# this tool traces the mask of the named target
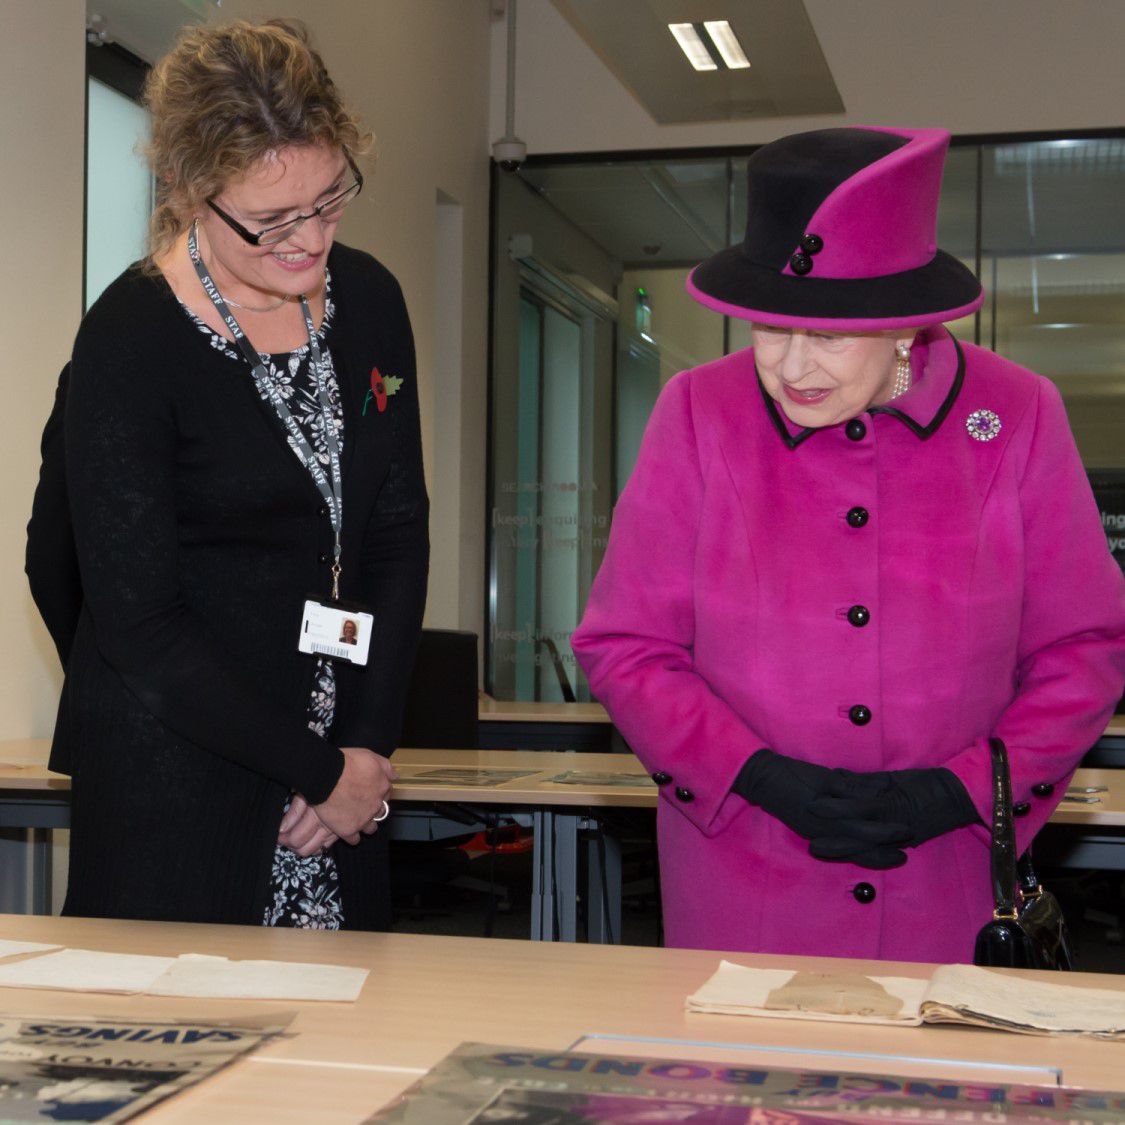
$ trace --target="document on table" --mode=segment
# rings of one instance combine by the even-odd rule
[[[647,774],[623,772],[605,772],[594,770],[571,770],[542,780],[554,784],[590,787],[655,789],[655,784]]]
[[[369,970],[337,965],[267,961],[232,961],[225,958],[193,954],[179,956],[147,991],[152,995],[215,998],[327,1001],[352,1001],[357,1000]]]
[[[1078,1035],[1108,1039],[1125,1039],[1125,991],[1097,989],[1026,978],[969,965],[938,966],[930,980],[843,973],[822,973],[753,968],[723,961],[715,974],[685,1002],[690,1012],[915,1026],[925,1023],[958,1023],[1029,1034]]]
[[[68,948],[16,963],[0,965],[0,986],[23,988],[43,988],[67,990],[130,993],[146,992],[172,964],[173,958],[72,949]]]
[[[61,949],[61,945],[0,939],[0,960],[10,957],[34,952],[38,953]]]
[[[399,768],[399,778],[403,783],[422,784],[434,786],[469,787],[480,788],[497,786],[512,781],[535,776],[537,771],[504,767],[498,768],[454,767],[428,767],[404,766]]]
[[[363,986],[369,970],[346,966],[272,961],[239,961],[191,953],[174,958],[73,949],[64,949],[35,958],[0,966],[0,986],[206,998],[330,1001],[355,1001]]]

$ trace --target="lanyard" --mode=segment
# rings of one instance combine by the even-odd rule
[[[339,580],[341,572],[342,486],[340,448],[323,368],[323,360],[318,338],[307,300],[302,294],[299,299],[309,338],[310,360],[315,378],[323,428],[328,449],[330,479],[305,436],[276,385],[270,380],[265,364],[237,322],[208,273],[199,253],[195,224],[189,230],[188,249],[195,269],[205,290],[229,329],[237,346],[250,366],[258,392],[270,402],[289,435],[303,464],[310,474],[327,507],[334,536],[331,600],[339,600]]]

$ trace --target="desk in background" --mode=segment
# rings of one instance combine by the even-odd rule
[[[170,956],[191,952],[231,957],[324,962],[367,967],[371,973],[358,1002],[273,1004],[0,989],[0,1011],[49,1017],[224,1018],[283,1008],[297,1011],[288,1035],[151,1111],[144,1119],[158,1125],[215,1121],[230,1125],[306,1123],[353,1125],[395,1096],[463,1040],[559,1051],[587,1038],[607,1053],[632,1054],[627,1042],[657,1041],[643,1053],[676,1058],[678,1046],[693,1056],[777,1067],[923,1076],[1122,1089],[1122,1044],[1088,1039],[1023,1036],[967,1027],[892,1027],[689,1014],[683,1000],[711,975],[723,954],[710,951],[550,944],[406,934],[331,933],[263,928],[11,916],[0,918],[5,937],[98,950]],[[725,955],[745,965],[806,971],[928,977],[934,965],[740,954]],[[1125,977],[1072,973],[1067,984],[1125,991]],[[1051,979],[1049,973],[1019,973],[1032,981]]]
[[[609,752],[614,749],[614,729],[604,708],[598,703],[508,702],[495,700],[490,696],[481,694],[478,710],[479,741],[481,749],[570,750],[588,752]]]
[[[393,830],[404,839],[434,839],[483,828],[492,813],[500,813],[532,829],[534,839],[531,933],[533,940],[576,941],[578,930],[579,854],[582,833],[588,829],[586,875],[587,935],[594,942],[621,940],[621,864],[619,843],[612,834],[601,832],[603,814],[616,809],[654,809],[658,800],[656,786],[648,782],[642,764],[632,755],[496,750],[486,751],[401,749],[393,759],[401,776],[395,787]],[[7,886],[0,887],[0,904],[15,912],[47,913],[50,900],[50,861],[46,830],[69,826],[69,778],[46,769],[48,745],[45,741],[0,742],[0,826],[31,829],[31,842],[4,841]],[[1076,774],[1074,786],[1107,786],[1096,804],[1061,802],[1050,822],[1050,833],[1060,836],[1061,849],[1052,846],[1052,859],[1072,865],[1125,870],[1125,770],[1082,770]],[[485,787],[438,784],[426,780],[425,771],[443,767],[514,770],[527,775]],[[547,779],[569,772],[635,775],[646,783],[628,788],[588,781],[578,785],[556,784]],[[462,819],[442,819],[441,807],[460,809]]]

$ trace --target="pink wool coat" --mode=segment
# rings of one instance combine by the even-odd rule
[[[658,817],[666,937],[669,945],[783,953],[948,962],[971,961],[975,934],[991,915],[987,830],[982,825],[960,829],[912,849],[905,867],[883,872],[811,858],[806,841],[729,790],[745,760],[762,746],[817,763],[860,771],[946,766],[962,781],[986,824],[992,815],[988,736],[1000,736],[1009,747],[1021,850],[1047,820],[1077,762],[1098,738],[1121,693],[1125,664],[1125,581],[1111,557],[1058,393],[1049,381],[935,328],[922,335],[912,351],[916,383],[906,395],[846,426],[800,431],[762,394],[750,349],[676,376],[661,393],[632,476],[616,509],[608,550],[572,646],[596,694],[644,764],[663,782]],[[862,606],[871,614],[866,624],[852,624],[848,610]]]

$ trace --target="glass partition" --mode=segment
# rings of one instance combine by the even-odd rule
[[[569,649],[569,632],[576,625],[605,547],[613,504],[630,475],[647,421],[660,389],[674,373],[750,345],[749,323],[717,315],[690,299],[683,285],[693,265],[742,237],[746,220],[746,152],[696,158],[576,160],[544,157],[495,180],[493,304],[491,536],[486,684],[500,699],[588,699],[590,695]],[[1110,543],[1125,558],[1125,518],[1119,514],[1125,469],[1125,212],[1125,136],[988,144],[954,142],[947,159],[939,211],[939,244],[980,275],[989,294],[980,313],[948,325],[958,338],[988,347],[1054,380],[1063,394],[1078,445],[1100,498]]]
[[[89,307],[113,279],[146,252],[147,226],[152,204],[152,178],[140,149],[148,138],[149,113],[135,101],[97,79],[88,78],[85,305]]]

